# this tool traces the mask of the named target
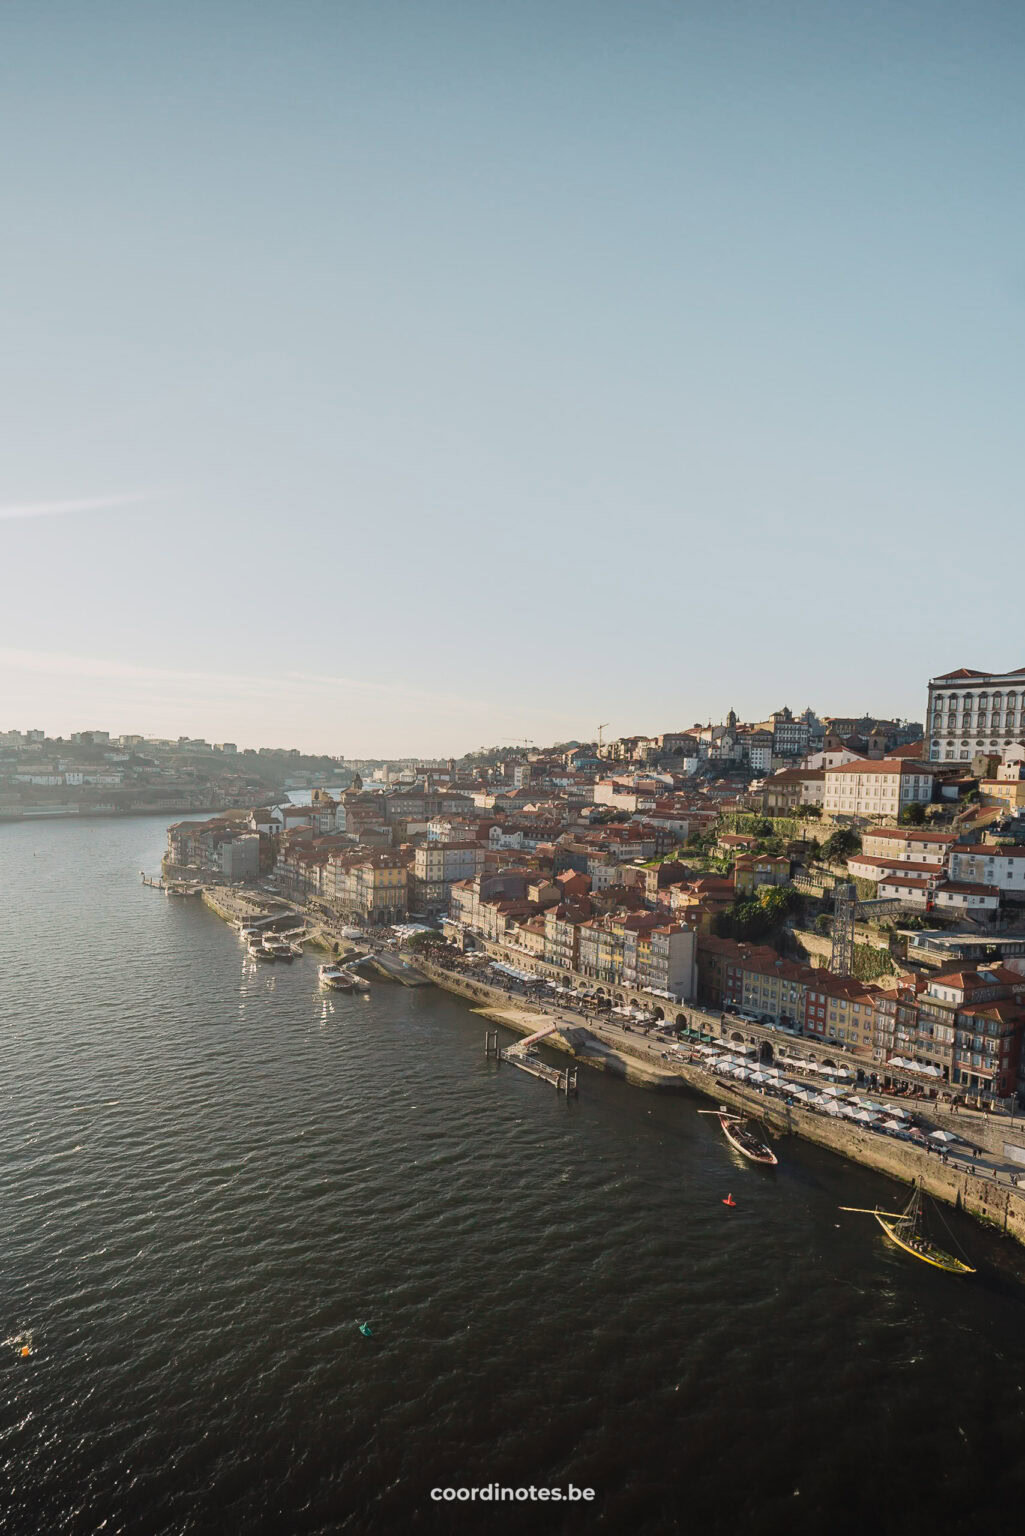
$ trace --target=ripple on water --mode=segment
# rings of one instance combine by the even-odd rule
[[[4,1533],[443,1530],[426,1495],[432,1486],[495,1482],[595,1485],[606,1530],[820,1531],[839,1505],[851,1522],[876,1525],[879,1486],[904,1487],[909,1519],[940,1527],[954,1500],[984,1519],[1015,1494],[1025,1371],[1020,1293],[993,1239],[962,1223],[958,1232],[991,1273],[973,1289],[915,1271],[860,1226],[837,1227],[835,1206],[872,1203],[883,1183],[792,1142],[775,1176],[741,1166],[691,1100],[661,1101],[585,1072],[580,1101],[568,1105],[536,1081],[481,1060],[482,1020],[445,995],[376,985],[369,1001],[322,998],[313,960],[248,972],[233,933],[197,904],[168,902],[138,884],[138,868],[155,866],[164,832],[156,818],[58,826],[0,826],[0,868],[19,901],[0,903],[0,1147],[6,1195],[0,1393],[0,1463],[10,1494]],[[732,1187],[740,1204],[728,1214],[719,1201]],[[907,1486],[907,1466],[930,1469]]]

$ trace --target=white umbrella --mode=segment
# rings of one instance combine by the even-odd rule
[[[874,1123],[877,1117],[875,1114],[863,1109],[856,1111],[853,1117],[860,1122],[870,1124]]]
[[[843,1090],[835,1085],[827,1085],[822,1094],[836,1098],[843,1096]]]
[[[958,1137],[954,1134],[944,1130],[937,1130],[931,1133],[931,1138],[945,1142],[952,1142],[958,1140]]]
[[[905,1126],[898,1120],[891,1119],[884,1122],[883,1129],[894,1131],[903,1131]]]

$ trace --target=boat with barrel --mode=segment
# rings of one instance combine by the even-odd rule
[[[714,1114],[718,1119],[723,1133],[727,1140],[737,1151],[750,1160],[765,1166],[778,1166],[778,1158],[764,1140],[757,1134],[748,1118],[730,1113],[726,1106],[722,1105],[716,1111],[697,1111],[703,1114]]]
[[[909,1203],[901,1213],[883,1211],[876,1207],[870,1208],[839,1207],[844,1211],[874,1216],[888,1239],[898,1247],[925,1263],[953,1274],[974,1274],[976,1270],[965,1262],[942,1249],[925,1235],[922,1224],[922,1190],[916,1183]]]

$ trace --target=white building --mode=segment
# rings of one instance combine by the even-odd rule
[[[866,830],[862,836],[862,858],[877,857],[886,860],[944,867],[956,840],[952,832],[914,828],[880,827]]]
[[[952,881],[969,883],[998,888],[1001,893],[1016,894],[1025,897],[1025,847],[1017,845],[1003,845],[978,844],[969,846],[958,845],[951,851],[949,864]]]
[[[933,777],[929,770],[911,761],[896,758],[848,764],[825,770],[824,809],[828,815],[895,817],[910,803],[930,803],[933,792]]]
[[[976,754],[996,752],[1020,739],[1025,723],[1025,667],[1000,674],[963,667],[953,672],[935,677],[929,681],[926,732],[930,761],[969,761]]]

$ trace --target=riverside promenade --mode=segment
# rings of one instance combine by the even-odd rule
[[[954,1116],[958,1134],[967,1139],[944,1156],[927,1141],[918,1146],[788,1101],[786,1093],[725,1080],[696,1056],[670,1050],[668,1041],[552,1003],[531,1001],[512,982],[500,983],[474,970],[457,970],[433,961],[418,960],[421,970],[439,986],[469,1000],[483,1016],[526,1035],[535,1030],[541,1017],[555,1017],[567,1026],[564,1035],[551,1035],[545,1043],[566,1051],[584,1065],[612,1071],[641,1088],[685,1088],[761,1120],[775,1135],[796,1135],[906,1184],[917,1183],[934,1198],[962,1209],[1025,1245],[1025,1187],[1020,1189],[1011,1181],[1023,1167],[970,1140],[973,1130],[966,1117]],[[915,1114],[928,1124],[938,1117],[932,1104],[915,1105]],[[687,1005],[686,1012],[710,1020],[714,1017]],[[576,1029],[591,1037],[578,1043],[572,1038]]]
[[[1017,1127],[1005,1120],[996,1126],[990,1117],[960,1113],[953,1117],[931,1103],[915,1104],[915,1113],[930,1125],[949,1126],[964,1142],[943,1155],[786,1101],[786,1095],[722,1079],[696,1056],[673,1051],[668,1040],[561,1005],[534,1002],[511,979],[498,983],[483,962],[479,969],[459,969],[417,955],[416,968],[433,983],[466,999],[484,1016],[525,1036],[535,1031],[541,1018],[558,1018],[567,1028],[545,1041],[593,1069],[606,1071],[642,1088],[666,1091],[687,1089],[760,1119],[775,1135],[795,1134],[906,1184],[917,1182],[934,1198],[959,1207],[1025,1245],[1025,1190],[1012,1182],[1025,1165],[1002,1157],[1002,1142],[1018,1143]],[[271,909],[311,917],[298,903],[218,886],[203,890],[204,902],[227,922],[264,915]],[[687,1002],[685,1013],[718,1041],[725,1052],[738,1047],[722,1035],[722,1019]],[[344,938],[326,922],[315,919],[306,940],[333,951]],[[371,953],[379,947],[371,941],[363,946]]]

